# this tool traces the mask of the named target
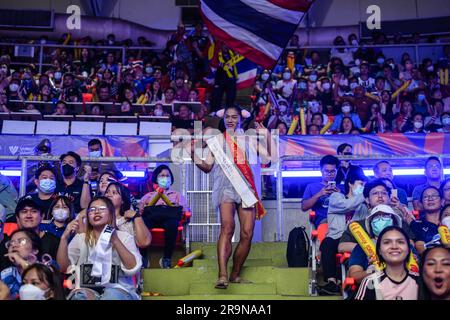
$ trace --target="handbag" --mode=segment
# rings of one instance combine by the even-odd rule
[[[105,288],[104,287],[96,284],[96,283],[101,282],[101,277],[95,277],[91,276],[93,265],[94,264],[81,264],[80,267],[80,287],[89,288],[93,289],[97,291],[101,291]],[[112,265],[111,268],[111,277],[109,283],[118,283],[118,281],[119,273],[120,269],[118,265]]]
[[[156,206],[148,206],[144,207],[144,210],[142,216],[144,222],[148,227],[151,225],[150,220],[162,221],[168,219],[176,219],[177,221],[181,221],[183,214],[183,206],[176,206],[158,205]]]

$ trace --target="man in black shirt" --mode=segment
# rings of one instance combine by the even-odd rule
[[[42,220],[42,210],[32,199],[26,198],[19,201],[16,208],[15,213],[19,229],[27,228],[35,231],[40,237],[42,242],[41,253],[44,254],[49,254],[55,261],[59,244],[59,239],[51,233],[44,232],[39,230],[39,226]],[[11,265],[11,263],[8,258],[4,256],[7,252],[6,245],[5,247],[6,242],[10,240],[10,237],[6,236],[0,244],[0,271]]]
[[[43,217],[44,220],[48,220],[51,218],[48,211],[49,211],[50,206],[57,195],[55,192],[56,186],[56,173],[54,167],[48,165],[40,166],[36,172],[34,182],[37,187],[37,192],[30,193],[26,197],[31,199],[41,208]]]
[[[56,188],[56,193],[67,196],[72,202],[76,213],[78,213],[88,205],[91,199],[91,195],[89,181],[89,177],[92,171],[91,167],[87,165],[84,166],[84,181],[78,179],[77,175],[80,169],[82,163],[81,158],[77,153],[70,151],[60,156],[61,167],[61,171],[63,178],[63,182],[58,184]]]

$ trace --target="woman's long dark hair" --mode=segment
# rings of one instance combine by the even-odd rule
[[[116,189],[119,193],[122,199],[122,204],[120,210],[120,215],[123,216],[125,212],[125,211],[130,210],[131,206],[131,194],[128,188],[123,185],[122,183],[118,182],[111,182],[108,186],[105,191],[105,195],[107,191],[107,190],[113,186],[115,186]]]
[[[431,300],[432,296],[430,291],[424,281],[423,275],[424,273],[424,269],[426,260],[429,253],[436,249],[440,249],[447,250],[450,254],[450,248],[446,247],[443,245],[437,245],[432,247],[428,248],[423,252],[420,265],[420,272],[419,293],[419,300]]]
[[[35,263],[24,270],[22,274],[22,279],[24,279],[27,273],[31,271],[31,270],[35,270],[38,277],[41,282],[48,282],[49,289],[53,291],[53,300],[65,300],[64,290],[63,285],[63,281],[60,275],[61,275],[60,270],[53,270],[49,267],[41,263]]]

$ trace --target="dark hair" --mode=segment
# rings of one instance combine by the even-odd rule
[[[440,218],[441,221],[442,219],[443,213],[444,213],[446,209],[450,207],[450,204],[447,204],[443,206],[440,212],[439,218]]]
[[[441,193],[439,189],[433,186],[427,186],[426,189],[425,187],[421,193],[420,198],[421,203],[423,200],[423,196],[426,190],[432,189],[437,191],[441,199],[442,197]]]
[[[415,116],[420,115],[422,118],[423,121],[424,119],[425,118],[423,113],[419,112],[414,112],[416,113],[413,113],[411,118],[412,120]]]
[[[343,132],[344,131],[343,124],[345,119],[349,119],[351,122],[352,128],[351,126],[350,132],[355,129],[358,129],[355,126],[353,121],[351,117],[344,116],[346,117],[343,117],[340,125],[339,132]]]
[[[325,165],[335,165],[336,167],[336,169],[339,165],[339,159],[332,155],[327,155],[323,157],[322,158],[320,161],[320,166],[321,170]]]
[[[63,104],[67,109],[68,107],[66,102],[62,100],[58,100],[55,105],[56,106],[60,104]]]
[[[387,178],[378,178],[381,180],[385,182],[385,181],[389,181],[395,190],[396,186],[395,184],[391,179]]]
[[[68,151],[67,153],[61,155],[59,159],[62,164],[63,159],[68,156],[73,156],[71,157],[75,158],[77,165],[77,167],[80,167],[82,163],[81,157],[76,153],[72,151]]]
[[[22,198],[21,198],[17,204],[15,210],[15,215],[18,216],[20,211],[24,209],[26,206],[30,207],[39,211],[42,217],[42,209],[30,196],[26,196]]]
[[[384,228],[380,233],[377,240],[376,247],[376,252],[380,262],[385,263],[384,257],[380,254],[380,248],[382,239],[385,234],[390,231],[397,231],[402,234],[405,239],[408,248],[408,252],[405,259],[404,264],[404,265],[407,270],[407,265],[409,260],[409,256],[411,252],[410,244],[410,240],[408,235],[401,227],[395,226],[391,226]]]
[[[160,166],[156,167],[152,174],[152,175],[151,179],[152,183],[156,184],[157,182],[157,177],[161,172],[161,171],[165,169],[168,170],[171,177],[171,184],[175,183],[174,182],[174,178],[173,174],[171,170],[168,166],[163,164],[164,165],[158,165]]]
[[[11,233],[10,240],[17,233],[22,232],[26,234],[26,235],[30,240],[32,245],[32,249],[38,251],[37,259],[38,258],[40,258],[42,247],[42,241],[38,234],[32,229],[28,228],[21,228],[23,229],[18,229]]]
[[[238,105],[227,105],[224,109],[224,115],[219,124],[218,128],[220,132],[224,132],[226,131],[225,120],[225,115],[228,109],[235,109],[238,113],[241,118],[241,122],[242,120],[242,113],[243,109]]]
[[[337,154],[338,154],[342,153],[345,148],[347,147],[351,147],[353,150],[353,148],[350,144],[346,143],[342,143],[344,144],[339,145],[337,149]]]
[[[447,250],[448,253],[450,253],[450,248],[446,247],[447,246],[440,244],[442,245],[436,245],[428,248],[422,253],[422,257],[420,261],[420,272],[419,293],[419,300],[431,300],[431,293],[428,288],[424,281],[424,276],[423,278],[425,265],[428,256],[430,252],[436,249],[440,249]]]
[[[105,195],[107,191],[111,186],[115,186],[117,191],[118,191],[122,199],[122,204],[120,210],[120,215],[124,216],[125,211],[130,210],[131,206],[131,195],[129,189],[119,182],[110,182],[105,191]]]
[[[51,166],[47,164],[43,164],[45,165],[40,166],[35,173],[35,179],[39,179],[39,177],[44,171],[48,171],[52,172],[56,180],[57,176],[57,174],[54,168],[54,167]]]
[[[368,179],[364,174],[362,170],[350,170],[345,180],[344,190],[345,194],[348,194],[350,190],[350,188],[349,183],[354,184],[357,180],[365,182],[369,181],[368,180]]]
[[[385,160],[380,160],[382,161],[378,161],[373,167],[374,174],[375,172],[379,172],[379,166],[380,164],[385,163],[389,165],[391,164],[389,162]]]
[[[313,112],[311,119],[312,119],[317,115],[319,115],[321,118],[321,123],[322,125],[324,121],[324,117],[322,113],[318,112],[314,113]]]
[[[62,279],[58,270],[53,270],[49,267],[41,263],[35,263],[24,270],[22,274],[22,282],[26,275],[26,274],[32,270],[36,270],[36,274],[41,282],[48,282],[49,289],[53,291],[53,300],[65,300],[65,297]]]
[[[381,180],[383,179],[375,179],[373,180],[372,180],[367,183],[366,184],[364,188],[363,194],[365,198],[369,198],[369,194],[371,190],[379,186],[383,186],[387,191],[390,198],[391,193],[391,189]]]
[[[432,156],[426,159],[428,160],[425,161],[425,165],[424,166],[426,167],[428,163],[429,162],[433,160],[438,161],[441,166],[442,166],[441,162],[439,158],[435,156]]]
[[[49,208],[49,210],[46,214],[48,218],[52,212],[54,207],[55,207],[59,200],[62,200],[64,203],[69,209],[69,213],[68,222],[72,221],[75,217],[75,213],[74,206],[70,199],[68,197],[61,195],[59,195],[55,197]]]
[[[88,143],[88,147],[90,147],[94,145],[98,145],[102,146],[101,142],[100,140],[95,138],[96,139],[91,139]]]

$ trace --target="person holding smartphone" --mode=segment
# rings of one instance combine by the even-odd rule
[[[316,212],[316,217],[314,223],[316,228],[322,223],[326,222],[329,200],[329,196],[334,192],[340,192],[340,189],[336,187],[335,179],[339,165],[339,161],[335,156],[327,155],[320,160],[320,166],[322,177],[321,181],[308,184],[303,195],[302,210],[305,211],[311,209]]]

